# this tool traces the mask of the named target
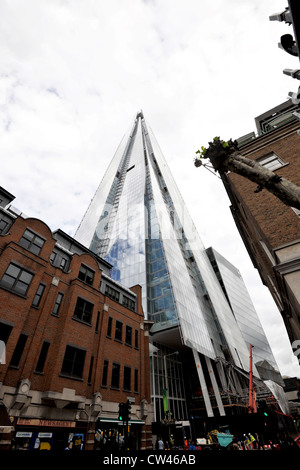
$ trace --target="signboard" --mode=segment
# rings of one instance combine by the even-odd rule
[[[32,432],[17,432],[15,437],[22,438],[28,438],[32,437]]]
[[[29,426],[33,426],[54,427],[64,427],[73,428],[76,426],[76,422],[69,421],[53,420],[38,419],[22,418],[18,418],[17,424],[20,425]]]
[[[14,427],[12,426],[0,426],[0,433],[9,433],[14,431]]]
[[[38,432],[38,437],[41,438],[51,438],[53,434],[54,433],[41,432],[39,434]]]
[[[163,404],[164,412],[167,412],[168,410],[168,406],[167,391],[166,389],[163,389]]]

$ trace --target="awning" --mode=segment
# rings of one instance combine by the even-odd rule
[[[98,420],[100,423],[113,423],[121,425],[125,424],[124,422],[119,420],[115,418],[100,417]],[[134,420],[129,420],[128,424],[130,425],[133,424],[137,424],[142,425],[146,423],[142,420],[136,420],[132,419]]]
[[[0,403],[0,433],[9,433],[14,431],[14,426],[11,425],[11,422],[6,408],[4,404],[2,403]]]

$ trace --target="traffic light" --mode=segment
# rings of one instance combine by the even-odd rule
[[[132,408],[130,401],[128,400],[126,404],[127,406],[127,419],[129,422],[131,415],[131,406]]]
[[[279,47],[284,50],[288,53],[294,56],[299,56],[300,27],[299,8],[299,0],[288,0],[288,5],[283,12],[273,14],[268,18],[272,21],[286,22],[289,26],[292,25],[294,37],[290,34],[284,34],[280,40]]]
[[[127,400],[127,402],[123,404],[123,421],[124,421],[128,423],[129,419],[130,421],[131,408],[131,404],[129,400]]]
[[[285,51],[290,55],[299,57],[300,61],[300,4],[299,0],[288,0],[288,5],[283,12],[273,14],[268,18],[272,21],[286,22],[290,27],[292,24],[293,34],[285,34],[281,36],[280,40],[279,47]],[[290,69],[288,68],[283,70],[283,73],[293,78],[300,80],[300,69]],[[292,101],[294,105],[300,106],[300,85],[297,92],[289,92],[288,94]],[[295,112],[294,115],[296,119],[300,119],[300,115],[299,112]],[[300,131],[298,131],[299,136],[300,135]]]
[[[124,403],[119,403],[119,415],[118,417],[119,421],[125,421],[125,408]]]

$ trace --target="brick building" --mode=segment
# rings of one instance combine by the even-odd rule
[[[67,447],[74,449],[92,449],[96,446],[121,445],[124,429],[118,422],[118,403],[130,400],[132,406],[130,422],[130,446],[141,450],[152,446],[151,423],[149,356],[149,325],[144,319],[141,301],[141,288],[137,285],[128,290],[110,278],[111,265],[91,252],[61,230],[52,233],[48,226],[41,220],[24,216],[10,204],[15,197],[0,187],[0,341],[5,345],[0,366],[0,448],[41,449],[63,449]]]
[[[254,265],[261,277],[262,281],[269,289],[277,306],[281,313],[291,342],[300,338],[300,228],[299,211],[287,206],[266,190],[257,191],[257,185],[242,176],[232,173],[222,175],[223,182],[231,201],[231,211],[238,229]],[[258,134],[251,133],[237,140],[241,155],[257,161],[281,176],[300,186],[300,138],[297,132],[299,128],[299,122],[293,114],[297,107],[288,101],[255,118]]]

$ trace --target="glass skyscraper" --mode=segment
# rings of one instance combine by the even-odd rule
[[[163,391],[168,389],[169,406],[178,420],[187,417],[186,406],[181,406],[185,399],[184,385],[179,373],[182,368],[180,356],[175,353],[188,353],[192,359],[194,370],[199,381],[207,415],[212,417],[215,413],[208,387],[212,387],[218,414],[225,415],[221,392],[226,386],[218,372],[218,365],[222,362],[231,365],[235,371],[249,372],[249,337],[245,336],[242,323],[238,321],[234,311],[224,292],[209,258],[153,133],[140,111],[119,146],[75,234],[75,238],[113,265],[111,273],[113,279],[128,287],[138,284],[142,286],[145,319],[152,321],[152,371],[153,375],[152,394],[156,402],[156,412],[158,419],[167,408],[163,401]],[[267,349],[264,359],[269,360],[272,355],[262,329],[257,334],[256,342],[262,340]],[[248,311],[249,318],[257,315],[252,307]],[[258,371],[254,366],[254,375],[259,377]],[[232,291],[240,287],[232,285]]]

